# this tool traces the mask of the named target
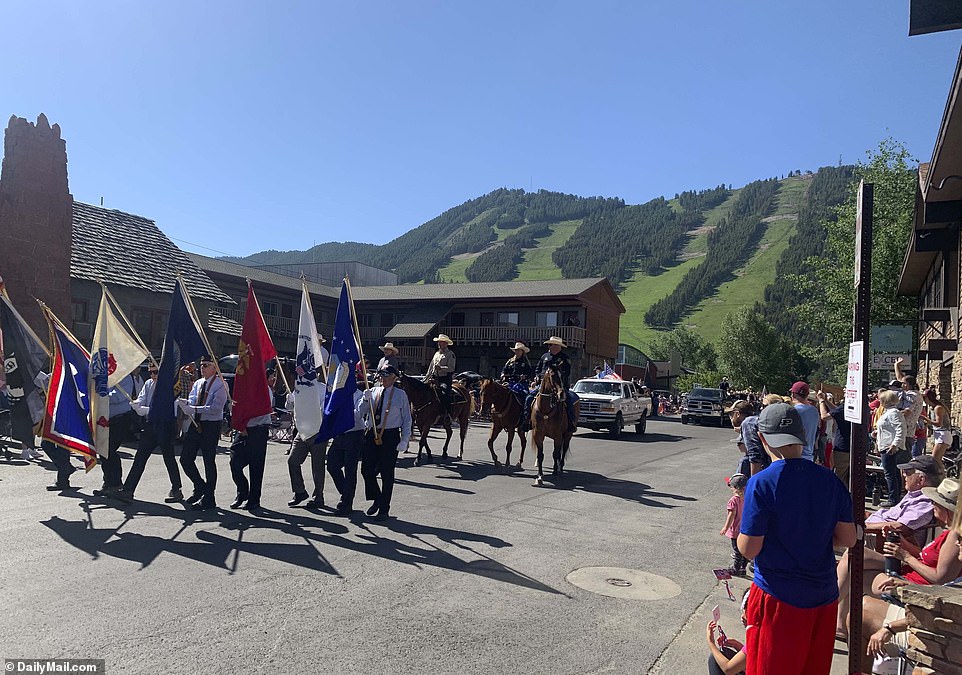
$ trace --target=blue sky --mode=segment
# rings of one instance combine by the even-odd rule
[[[349,240],[384,243],[459,203],[502,186],[620,197],[633,204],[687,189],[733,184],[862,158],[887,135],[901,141],[923,162],[930,157],[959,51],[960,31],[908,38],[908,1],[814,0],[807,2],[494,1],[291,1],[119,2],[46,0],[5,4],[0,117],[46,115],[61,126],[67,143],[71,191],[77,200],[151,217],[185,249],[243,255],[266,249],[307,249],[314,243]]]

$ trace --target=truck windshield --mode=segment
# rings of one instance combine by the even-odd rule
[[[580,381],[575,386],[573,390],[577,393],[592,394],[597,394],[613,396],[622,396],[621,387],[620,383]]]
[[[691,391],[688,397],[689,399],[693,398],[713,400],[721,401],[722,397],[722,391],[718,389],[696,388]]]

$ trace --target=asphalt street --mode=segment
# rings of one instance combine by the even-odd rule
[[[647,673],[671,658],[671,672],[703,672],[705,653],[698,642],[679,650],[681,631],[715,597],[718,585],[710,569],[729,566],[730,544],[718,534],[729,492],[723,480],[738,466],[731,430],[685,425],[671,418],[649,422],[644,438],[627,432],[618,440],[582,430],[573,439],[565,477],[534,488],[534,454],[529,447],[523,470],[509,475],[493,467],[486,447],[487,425],[470,426],[464,460],[414,467],[412,454],[400,457],[391,521],[376,524],[361,514],[349,519],[285,505],[291,494],[283,445],[270,444],[261,517],[226,509],[234,495],[225,451],[219,456],[218,511],[198,513],[162,503],[169,486],[161,457],[152,457],[134,503],[128,506],[91,496],[101,481],[101,470],[72,476],[78,491],[61,495],[43,490],[55,476],[48,463],[0,462],[0,499],[2,503],[0,658],[104,658],[109,673]],[[586,590],[567,581],[568,574],[585,567],[627,568],[600,579],[617,593],[646,590],[647,597],[614,597]],[[633,570],[657,576],[650,587],[618,588]],[[327,480],[326,502],[337,502],[333,485]],[[439,431],[434,431],[431,447],[440,450]],[[360,484],[356,506],[367,507]]]

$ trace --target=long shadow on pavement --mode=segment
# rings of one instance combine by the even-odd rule
[[[627,480],[611,478],[596,473],[566,469],[561,477],[552,476],[547,470],[544,477],[546,487],[555,489],[572,490],[579,489],[583,491],[615,497],[657,508],[675,508],[680,505],[658,500],[671,500],[679,502],[695,502],[698,498],[682,495],[653,491],[649,485]]]
[[[478,548],[478,544],[493,548],[511,547],[509,542],[493,536],[392,519],[382,524],[388,530],[418,543],[414,544],[377,534],[357,513],[351,520],[361,528],[353,537],[344,536],[352,531],[340,521],[329,521],[296,513],[291,514],[262,509],[260,517],[218,509],[213,511],[186,511],[164,505],[138,501],[125,507],[126,518],[118,527],[95,528],[92,516],[102,509],[112,509],[106,501],[92,501],[85,495],[77,493],[87,518],[74,521],[54,516],[42,522],[66,542],[96,559],[104,555],[137,562],[144,570],[164,551],[222,569],[232,574],[237,571],[240,553],[250,554],[333,575],[339,574],[318,549],[318,543],[419,567],[432,567],[470,574],[546,593],[567,595],[493,559]],[[139,517],[174,517],[184,525],[170,538],[120,531],[126,525]],[[289,543],[245,542],[244,533],[256,529],[281,532],[302,541]],[[190,526],[205,523],[218,524],[226,531],[236,531],[236,539],[211,530],[199,530],[194,535],[198,541],[177,540]],[[429,541],[430,537],[468,553],[474,560],[466,560]]]

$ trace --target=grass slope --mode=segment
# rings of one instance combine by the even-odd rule
[[[660,332],[644,323],[644,315],[649,307],[659,300],[669,295],[689,270],[697,266],[702,262],[701,258],[693,258],[682,262],[656,276],[647,276],[643,274],[635,274],[625,285],[619,296],[628,311],[620,319],[620,342],[635,346],[644,350],[650,339]]]
[[[562,279],[562,272],[552,260],[552,255],[555,250],[566,242],[581,224],[582,220],[561,221],[552,225],[552,234],[548,236],[537,240],[538,244],[537,248],[524,250],[523,261],[518,265],[518,275],[516,279],[521,281]]]
[[[704,337],[714,342],[720,337],[726,320],[731,313],[745,306],[750,306],[763,299],[765,287],[774,281],[776,263],[788,245],[789,238],[795,233],[798,211],[813,176],[801,176],[784,179],[781,183],[776,203],[775,213],[768,219],[767,226],[758,247],[744,267],[736,271],[736,278],[720,285],[715,294],[699,303],[682,323],[691,327]]]

